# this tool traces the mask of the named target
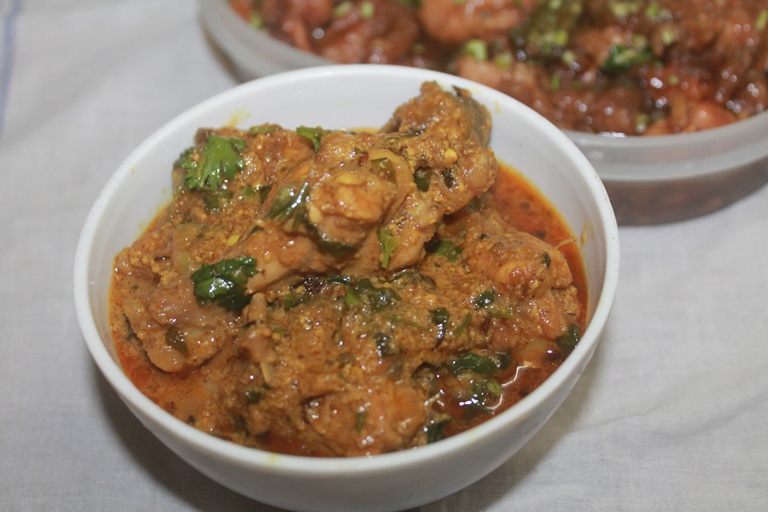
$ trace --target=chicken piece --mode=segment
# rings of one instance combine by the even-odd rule
[[[517,326],[525,337],[540,337],[551,340],[563,334],[578,317],[579,307],[572,273],[566,258],[557,248],[532,235],[506,227],[496,208],[491,207],[487,201],[480,200],[477,208],[463,210],[454,216],[443,227],[440,233],[458,241],[469,273],[491,284],[500,301],[516,305],[515,317],[529,318]],[[452,288],[452,283],[433,275],[440,287],[448,290]],[[505,345],[510,337],[506,334],[498,337]],[[501,351],[510,347],[494,346]],[[528,321],[534,316],[537,321]]]
[[[254,293],[287,276],[304,273],[343,272],[350,275],[373,274],[382,270],[398,270],[416,263],[424,254],[423,246],[434,234],[443,217],[458,210],[486,191],[494,181],[498,165],[491,149],[487,147],[491,122],[488,112],[465,91],[447,92],[434,83],[424,83],[421,95],[397,109],[392,119],[377,134],[340,132],[318,134],[321,143],[314,157],[289,172],[272,190],[250,234],[233,247],[228,257],[249,256],[259,261],[259,273],[249,279],[248,292]]]
[[[525,20],[537,4],[536,0],[467,0],[463,1],[449,0],[422,0],[418,14],[425,31],[436,40],[451,45],[457,45],[474,38],[480,38],[490,40],[496,37],[502,36]]]

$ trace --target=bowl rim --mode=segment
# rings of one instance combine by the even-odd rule
[[[76,312],[87,347],[100,371],[125,403],[138,409],[157,425],[214,458],[224,458],[246,467],[264,467],[277,474],[291,473],[310,476],[353,475],[391,470],[404,464],[419,463],[439,458],[452,451],[469,447],[478,439],[482,439],[531,415],[541,402],[566,384],[568,378],[580,364],[585,364],[592,355],[608,319],[615,297],[619,274],[619,240],[616,219],[605,189],[591,164],[568,137],[543,117],[518,101],[488,87],[440,72],[388,65],[336,65],[300,69],[263,77],[240,85],[210,97],[177,116],[153,133],[130,154],[110,177],[89,212],[80,235],[74,259],[74,295]],[[529,395],[504,412],[465,432],[420,448],[376,455],[341,458],[320,458],[279,454],[235,444],[204,433],[176,418],[154,403],[134,386],[106,348],[107,340],[101,340],[91,308],[95,297],[91,296],[90,268],[94,241],[105,207],[131,173],[133,162],[189,119],[230,99],[233,95],[258,94],[260,90],[299,80],[308,82],[331,75],[344,83],[350,83],[346,78],[361,74],[384,78],[405,73],[415,80],[441,80],[482,91],[485,103],[507,103],[515,114],[523,110],[532,123],[542,128],[564,150],[591,194],[599,216],[593,229],[599,229],[605,236],[605,250],[602,271],[603,283],[588,325],[578,345],[555,372]]]

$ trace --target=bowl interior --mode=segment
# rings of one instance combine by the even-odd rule
[[[245,84],[202,103],[165,125],[135,150],[111,178],[90,213],[80,239],[75,264],[75,296],[78,315],[87,345],[101,371],[133,410],[184,434],[187,439],[244,461],[265,460],[273,467],[291,468],[302,471],[327,470],[329,463],[292,457],[276,456],[226,443],[198,432],[161,411],[136,389],[120,369],[110,337],[107,309],[107,299],[114,255],[131,243],[171,197],[170,171],[173,161],[190,145],[197,128],[235,124],[244,127],[271,121],[291,129],[302,125],[338,129],[382,126],[397,106],[417,94],[423,80],[436,80],[445,87],[464,87],[487,106],[494,118],[491,144],[500,160],[522,172],[554,203],[580,239],[588,278],[591,322],[576,350],[547,382],[518,405],[483,426],[489,432],[528,413],[585,365],[596,345],[610,310],[618,278],[618,237],[615,219],[605,189],[588,161],[564,134],[525,106],[500,93],[456,77],[435,72],[394,66],[350,65],[313,68],[276,75]],[[400,462],[420,456],[415,452],[439,452],[463,441],[457,436],[421,450],[372,458]],[[359,461],[334,461],[333,466],[337,471],[361,469]]]

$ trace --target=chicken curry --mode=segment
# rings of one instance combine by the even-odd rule
[[[140,390],[173,416],[207,433],[239,444],[280,453],[327,457],[372,455],[418,447],[467,430],[517,403],[549,376],[575,347],[586,324],[586,287],[576,240],[550,204],[520,176],[498,163],[489,144],[491,115],[464,90],[447,91],[427,81],[419,95],[402,104],[379,131],[345,131],[302,126],[291,130],[272,123],[240,128],[200,129],[172,167],[173,199],[140,238],[116,256],[110,300],[111,329],[122,368]]]

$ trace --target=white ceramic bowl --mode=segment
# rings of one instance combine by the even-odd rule
[[[586,155],[602,179],[612,200],[619,224],[627,225],[664,223],[687,219],[717,210],[743,197],[768,182],[768,111],[744,121],[712,130],[691,134],[651,137],[615,137],[566,131],[568,135]],[[249,79],[287,70],[333,64],[329,60],[297,49],[253,28],[235,13],[226,0],[200,0],[202,20],[212,39],[231,60],[241,78]]]
[[[97,200],[84,226],[76,255],[74,285],[77,312],[88,348],[109,383],[146,427],[186,461],[217,482],[262,502],[295,510],[399,510],[434,501],[477,481],[503,463],[534,435],[566,397],[593,354],[609,314],[617,284],[619,252],[616,222],[605,189],[588,161],[561,131],[520,103],[491,89],[445,74],[392,66],[359,65],[314,68],[275,75],[247,83],[202,103],[168,123],[144,142],[117,170]],[[580,343],[559,369],[546,382],[514,407],[468,432],[419,449],[365,458],[324,459],[279,455],[236,445],[203,433],[169,415],[143,395],[121,371],[110,336],[107,311],[107,298],[114,256],[137,237],[148,222],[171,197],[170,166],[182,150],[190,145],[197,127],[218,127],[235,121],[243,127],[272,121],[290,129],[302,125],[341,128],[383,125],[398,105],[417,95],[422,81],[435,80],[444,87],[457,86],[467,89],[492,112],[494,125],[490,142],[500,159],[527,175],[556,206],[579,237],[588,277],[590,321]]]

